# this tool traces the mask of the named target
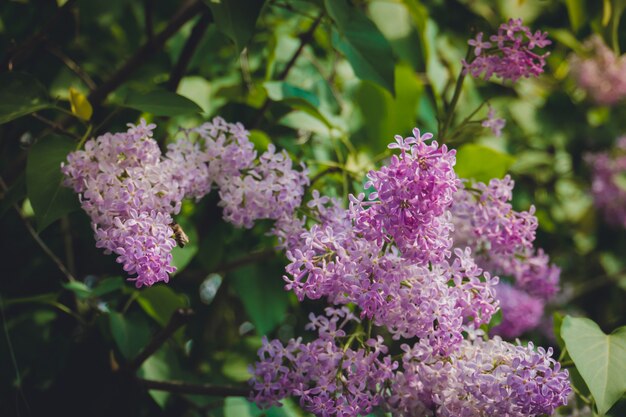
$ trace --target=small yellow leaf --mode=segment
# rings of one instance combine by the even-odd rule
[[[93,109],[86,96],[71,86],[69,90],[70,94],[70,99],[71,109],[72,113],[78,117],[83,120],[88,120],[92,117]]]

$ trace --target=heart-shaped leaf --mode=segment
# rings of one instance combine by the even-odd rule
[[[620,327],[609,335],[605,334],[594,321],[584,318],[575,318],[568,316],[562,321],[561,334],[568,352],[587,385],[595,400],[598,413],[603,416],[619,398],[626,393],[626,327]]]

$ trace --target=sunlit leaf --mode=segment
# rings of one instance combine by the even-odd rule
[[[619,398],[626,393],[626,327],[620,327],[609,335],[605,334],[596,323],[586,318],[575,318],[567,315],[562,323],[561,334],[568,352],[571,357],[593,396],[600,415],[604,415]]]
[[[483,145],[475,144],[468,144],[460,147],[457,152],[457,161],[455,167],[455,171],[460,178],[471,179],[482,182],[487,182],[493,178],[502,178],[506,173],[515,160],[512,156],[493,149]]]
[[[326,9],[335,23],[337,30],[333,37],[333,45],[343,53],[353,68],[355,73],[359,78],[377,83],[395,95],[394,82],[394,59],[391,46],[373,22],[363,13],[355,7],[351,7],[346,0],[325,0]]]

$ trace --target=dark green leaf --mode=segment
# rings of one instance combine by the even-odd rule
[[[120,313],[114,312],[109,314],[109,322],[111,333],[120,351],[126,359],[130,359],[136,356],[148,342],[150,338],[150,333],[149,328],[146,324],[136,317],[130,316],[125,316]]]
[[[477,144],[469,144],[459,147],[457,154],[457,160],[455,168],[457,175],[461,178],[471,179],[482,182],[487,182],[493,178],[502,178],[507,172],[509,168],[514,162],[514,158],[509,155],[485,146]]]
[[[333,35],[333,45],[343,53],[353,68],[355,73],[359,78],[372,81],[382,86],[394,95],[394,59],[390,45],[376,26],[366,15],[359,10],[350,6],[346,0],[325,0],[326,9],[335,23],[337,30]]]
[[[50,135],[39,140],[29,151],[26,172],[27,193],[34,211],[37,222],[37,230],[40,232],[57,219],[79,208],[78,199],[72,190],[62,185],[62,174],[60,170],[61,163],[66,160],[68,153],[74,150],[75,144],[71,139],[62,136]]]
[[[132,108],[143,112],[150,113],[156,116],[175,116],[183,114],[202,113],[202,108],[189,99],[178,94],[163,90],[156,90],[146,93],[130,92],[122,106]]]
[[[561,334],[568,352],[594,397],[599,415],[604,415],[616,401],[620,399],[626,392],[626,327],[620,327],[609,335],[605,334],[596,323],[589,319],[566,316],[562,323]]]
[[[219,29],[235,43],[237,51],[241,51],[248,44],[254,33],[256,24],[265,0],[205,0],[212,12],[215,21]]]
[[[35,78],[28,74],[19,72],[4,72],[0,74],[0,124],[6,123],[22,116],[47,108],[53,107],[53,103],[49,98],[45,87]]]
[[[242,301],[249,318],[255,326],[259,335],[265,335],[274,329],[284,319],[288,304],[288,294],[284,289],[282,280],[270,277],[266,277],[261,271],[259,267],[253,266],[247,266],[238,270],[232,274],[232,284]]]
[[[113,277],[107,278],[98,283],[98,285],[94,288],[93,288],[91,292],[94,297],[99,297],[121,289],[125,287],[125,282],[123,278],[118,276],[119,277]]]
[[[188,303],[186,297],[178,294],[165,285],[156,285],[149,288],[142,290],[137,300],[139,304],[147,314],[156,320],[160,325],[165,326],[176,309],[187,307]]]
[[[91,290],[85,283],[78,281],[73,281],[67,283],[61,284],[64,288],[74,293],[79,298],[84,299],[88,298],[92,296]]]

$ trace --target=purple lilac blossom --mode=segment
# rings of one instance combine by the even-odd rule
[[[276,219],[290,215],[300,203],[308,179],[306,170],[297,171],[293,169],[291,160],[285,152],[276,153],[273,145],[257,159],[253,144],[248,139],[249,134],[241,124],[230,124],[219,117],[195,129],[186,131],[184,136],[168,146],[167,154],[163,156],[157,143],[152,137],[155,124],[147,125],[143,119],[138,126],[130,125],[126,133],[106,134],[86,142],[84,149],[71,153],[61,169],[65,176],[64,184],[74,189],[80,196],[82,207],[91,218],[98,247],[118,255],[117,260],[136,282],[136,286],[151,285],[160,281],[167,282],[175,268],[171,264],[171,251],[175,244],[172,227],[173,215],[179,213],[183,198],[199,199],[210,192],[214,183],[219,189],[225,219],[237,226],[250,227],[255,220],[265,218]]]
[[[535,351],[531,342],[526,346],[509,344],[496,336],[490,340],[484,340],[477,330],[468,340],[464,340],[458,351],[446,358],[438,357],[425,344],[417,343],[412,347],[406,344],[402,346],[404,353],[402,363],[395,375],[387,401],[388,409],[396,416],[430,416],[435,415],[443,417],[476,417],[491,416],[530,417],[553,413],[556,408],[566,403],[571,389],[567,370],[560,370],[560,364],[552,358],[552,349],[545,350],[540,347]]]
[[[151,137],[155,124],[147,125],[143,119],[138,126],[130,125],[126,133],[106,134],[86,142],[84,149],[68,154],[68,163],[62,165],[66,185],[72,187],[80,196],[82,207],[91,218],[96,240],[96,246],[105,249],[105,253],[114,253],[118,255],[117,260],[129,274],[135,275],[136,286],[151,285],[160,281],[167,282],[175,268],[171,265],[171,250],[175,245],[170,225],[173,220],[171,216],[180,210],[181,201],[185,193],[182,183],[172,179],[173,165],[163,160],[157,142]]]
[[[469,246],[474,252],[477,264],[482,268],[495,274],[511,277],[514,281],[514,289],[534,301],[513,303],[505,290],[496,297],[502,304],[503,324],[494,331],[506,337],[517,337],[524,331],[537,326],[545,303],[553,298],[557,291],[560,272],[558,267],[550,263],[549,257],[542,250],[534,247],[535,235],[538,223],[534,213],[534,206],[528,211],[518,212],[513,209],[510,203],[514,182],[508,175],[503,180],[493,179],[487,184],[465,182],[462,189],[458,191],[451,209],[455,228],[454,235],[454,243],[456,247]],[[514,318],[523,316],[531,311],[535,314],[526,317],[527,321],[512,325],[507,324],[518,321]]]
[[[382,337],[369,339],[359,349],[352,349],[345,327],[359,320],[344,306],[340,309],[326,308],[326,316],[315,317],[312,313],[307,329],[317,332],[318,338],[309,343],[303,343],[301,339],[292,339],[285,345],[276,340],[270,342],[263,337],[263,344],[258,353],[260,360],[250,370],[254,377],[250,380],[253,390],[252,400],[263,407],[274,405],[280,405],[279,400],[288,396],[298,397],[300,405],[306,410],[320,416],[347,416],[366,415],[383,402],[383,382],[391,379],[394,371],[398,366],[398,362],[391,360]]]
[[[308,344],[299,339],[290,339],[287,344],[263,338],[263,346],[258,350],[259,361],[250,368],[252,392],[251,399],[262,407],[280,404],[280,400],[289,396],[298,397],[300,405],[306,410],[320,416],[347,416],[366,415],[378,406],[396,416],[493,417],[506,415],[512,417],[531,417],[553,413],[558,406],[565,404],[571,391],[567,372],[552,357],[552,350],[512,344],[503,341],[497,336],[491,340],[483,340],[481,331],[467,329],[471,340],[464,340],[456,351],[441,357],[427,343],[404,344],[401,364],[394,360],[381,336],[373,337],[358,343],[350,337],[350,328],[360,321],[344,306],[340,309],[328,308],[325,316],[311,316],[307,329],[318,331],[318,338]]]
[[[594,201],[595,206],[604,214],[604,218],[607,223],[626,227],[626,190],[623,185],[623,180],[626,176],[626,135],[617,139],[616,144],[613,149],[607,152],[601,152],[593,154],[588,154],[584,157],[592,172],[592,178],[591,191]]]
[[[370,171],[367,176],[369,181],[365,185],[365,189],[373,187],[375,191],[369,194],[368,201],[354,202],[353,206],[365,208],[352,211],[356,231],[367,238],[380,242],[394,242],[404,257],[412,259],[421,265],[430,261],[439,262],[448,257],[452,241],[450,237],[451,225],[447,212],[459,183],[453,168],[456,160],[454,150],[449,151],[444,144],[440,148],[435,140],[429,144],[425,142],[433,137],[429,132],[421,136],[419,129],[413,129],[414,136],[405,138],[395,136],[396,143],[389,144],[389,149],[398,149],[401,155],[393,155],[389,164],[376,171]]]
[[[423,142],[431,138],[431,134],[421,135],[416,129],[415,137],[399,138],[389,148],[400,149],[401,155],[391,160],[390,165],[368,175],[376,192],[366,201],[363,196],[350,196],[351,204],[348,210],[339,208],[339,202],[314,192],[308,207],[318,222],[309,228],[304,227],[305,222],[285,218],[276,223],[275,230],[290,262],[286,268],[286,289],[293,291],[300,300],[326,298],[333,304],[355,303],[361,310],[361,317],[369,318],[378,326],[385,326],[395,339],[414,337],[425,339],[438,352],[448,352],[462,340],[461,329],[464,323],[472,322],[477,326],[488,322],[497,309],[493,288],[499,280],[477,266],[469,249],[455,251],[456,258],[450,261],[452,224],[449,209],[458,183],[453,168],[455,161],[454,152],[448,152],[445,146],[439,148],[435,140],[429,145]]]
[[[489,36],[489,41],[484,41],[482,32],[478,33],[475,39],[468,40],[468,44],[473,47],[473,58],[468,62],[463,60],[464,72],[475,78],[483,77],[486,81],[494,75],[505,80],[517,81],[520,77],[537,77],[542,73],[548,53],[539,54],[534,48],[544,48],[552,43],[547,38],[547,33],[538,31],[533,34],[529,28],[523,25],[521,19],[511,19],[506,23],[501,24],[496,35]]]
[[[349,195],[350,209],[341,208],[340,202],[313,190],[306,217],[282,215],[272,229],[290,262],[286,268],[286,289],[293,291],[300,300],[326,298],[331,304],[355,306],[352,314],[346,307],[327,309],[328,318],[312,316],[308,328],[318,330],[318,339],[306,344],[299,338],[285,343],[264,340],[257,363],[251,369],[252,399],[261,406],[279,405],[282,398],[295,395],[306,410],[321,416],[353,416],[370,413],[376,405],[397,416],[453,416],[478,417],[495,416],[530,417],[550,413],[565,402],[570,389],[567,371],[561,371],[550,351],[509,344],[498,337],[488,342],[478,326],[488,322],[498,307],[495,291],[498,281],[475,263],[472,245],[478,237],[465,232],[465,243],[455,236],[455,245],[443,244],[459,220],[452,198],[466,191],[452,169],[455,162],[454,153],[422,142],[431,138],[416,131],[414,137],[397,139],[389,148],[400,149],[401,154],[380,170],[370,172],[369,179],[376,192],[371,198]],[[513,258],[519,248],[532,247],[537,222],[532,213],[515,213],[507,202],[511,199],[512,181],[503,184],[493,183],[481,205],[496,204],[496,214],[504,213],[515,229],[502,232],[502,225],[493,224],[489,236],[502,247],[499,253]],[[418,340],[413,347],[403,344],[405,353],[401,364],[395,363],[396,356],[388,356],[385,340],[380,336],[362,338],[362,327],[353,328],[361,320],[366,321],[372,332],[380,329],[397,341]],[[425,228],[445,224],[443,240],[421,239],[398,229],[400,225]],[[461,230],[472,231],[472,215],[479,213],[475,206],[480,197],[468,194],[463,209],[467,211]],[[424,208],[407,190],[412,190],[433,206]],[[416,218],[420,213],[424,218],[420,224]],[[400,218],[385,218],[381,213]]]
[[[579,87],[583,89],[591,98],[595,103],[603,105],[612,105],[622,100],[626,97],[626,55],[616,56],[612,50],[607,47],[600,36],[594,35],[588,40],[584,44],[587,54],[581,56],[577,55],[573,55],[570,60],[572,73]]]
[[[487,117],[481,124],[484,128],[489,128],[496,137],[500,137],[502,133],[502,130],[506,124],[506,120],[501,118],[496,118],[495,111],[490,105],[489,108]]]
[[[540,325],[544,310],[544,301],[508,284],[504,282],[500,282],[496,287],[496,296],[499,301],[502,314],[502,322],[492,329],[492,333],[497,334],[510,339],[517,337],[527,331],[535,328]]]
[[[211,123],[207,123],[193,130],[204,139],[209,169],[209,176],[216,184],[219,190],[220,202],[225,220],[239,227],[251,228],[257,219],[277,219],[290,215],[301,203],[305,187],[308,183],[308,172],[303,165],[299,172],[293,168],[291,159],[285,151],[277,153],[274,145],[270,144],[265,152],[258,157],[249,138],[249,134],[241,124],[234,125],[225,123],[223,119],[217,118]]]

